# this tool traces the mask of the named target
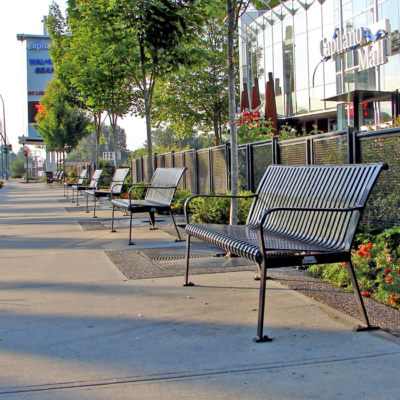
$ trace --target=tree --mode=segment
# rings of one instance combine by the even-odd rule
[[[181,68],[177,73],[168,75],[164,81],[157,86],[155,91],[153,120],[157,121],[158,125],[166,122],[176,131],[187,137],[194,128],[207,133],[213,129],[215,141],[213,145],[219,145],[221,141],[221,135],[227,126],[229,114],[229,104],[228,77],[226,65],[227,55],[227,30],[223,20],[223,15],[219,16],[214,15],[206,21],[201,41],[198,46],[199,50],[199,62],[189,68]],[[235,41],[235,52],[237,55],[237,41]]]
[[[74,107],[69,101],[69,97],[68,92],[56,76],[46,86],[46,91],[39,103],[38,113],[35,118],[37,123],[35,127],[41,135],[49,151],[55,151],[65,153],[70,153],[78,144],[82,138],[90,134],[90,119],[85,111],[80,110]]]
[[[239,18],[245,13],[249,6],[255,6],[261,9],[265,8],[263,2],[258,1],[240,0],[226,0],[226,7],[228,30],[228,68],[229,102],[229,120],[231,139],[231,180],[232,196],[238,196],[238,185],[239,177],[238,168],[239,164],[238,160],[237,141],[236,112],[235,74],[235,65],[236,61],[234,55],[234,39],[237,34]],[[238,212],[238,203],[237,199],[232,199],[231,205],[230,224],[235,225],[237,224]],[[269,2],[269,6],[274,6],[278,1],[274,0]]]
[[[164,0],[77,0],[73,3],[85,22],[88,30],[97,30],[99,36],[106,36],[110,42],[108,51],[122,65],[126,68],[126,72],[135,87],[137,96],[136,113],[146,118],[148,153],[152,155],[151,124],[151,113],[155,83],[160,77],[177,68],[181,64],[190,62],[191,55],[193,49],[187,46],[188,42],[195,39],[198,25],[196,22],[201,19],[196,0],[178,0],[174,1]],[[148,157],[148,174],[152,175],[152,166],[151,157]]]
[[[96,136],[94,132],[92,134],[84,138],[70,155],[71,158],[90,159],[94,160],[96,156],[95,152],[95,148]],[[99,145],[99,151],[100,155],[104,152],[113,152],[115,148],[114,140],[113,135],[113,129],[111,126],[103,125],[101,132],[101,139]],[[117,125],[116,129],[116,137],[117,147],[118,151],[128,152],[126,142],[126,130]]]
[[[96,165],[99,165],[99,157],[101,130],[104,123],[104,115],[106,111],[113,129],[113,135],[115,139],[118,119],[133,109],[133,87],[125,72],[126,68],[119,60],[115,58],[111,50],[113,43],[109,35],[103,33],[97,24],[92,24],[81,12],[76,1],[70,0],[68,10],[68,21],[64,19],[57,4],[53,2],[48,25],[53,39],[52,57],[55,64],[57,73],[68,88],[71,96],[80,106],[89,110],[92,114],[96,137],[95,145],[96,149]],[[113,146],[116,147],[116,139]]]

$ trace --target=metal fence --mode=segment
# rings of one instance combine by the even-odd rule
[[[356,132],[351,127],[347,130],[283,141],[279,141],[275,138],[260,142],[252,143],[238,146],[239,166],[239,181],[240,189],[255,192],[258,185],[268,165],[273,164],[296,165],[317,165],[353,163],[387,162],[389,166],[389,170],[382,173],[368,203],[364,216],[364,222],[380,229],[389,228],[400,224],[400,128],[366,132]],[[194,194],[225,193],[230,189],[230,148],[228,143],[221,146],[198,150],[194,149],[157,155],[153,156],[153,167],[171,167],[186,166],[187,169],[179,185],[179,189],[190,189]],[[132,182],[148,182],[147,169],[147,157],[143,157],[132,160]]]

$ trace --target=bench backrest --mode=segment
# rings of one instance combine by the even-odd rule
[[[130,169],[131,168],[128,167],[124,168],[118,168],[115,172],[112,178],[110,185],[110,190],[112,189],[113,194],[117,195],[121,193],[124,182],[129,173]]]
[[[253,203],[247,221],[247,225],[255,226],[264,210],[279,207],[318,208],[333,208],[340,209],[352,207],[360,207],[363,209],[350,212],[318,211],[307,212],[303,211],[279,211],[269,214],[264,224],[264,229],[277,234],[325,246],[333,250],[349,250],[364,208],[373,186],[377,179],[382,169],[387,168],[387,164],[367,164],[312,166],[283,166],[272,165],[268,167],[257,190],[258,196]]]
[[[83,169],[85,170],[82,170],[78,180],[77,183],[77,185],[82,185],[84,180],[85,179],[87,174],[87,170]]]
[[[150,182],[150,185],[146,193],[145,199],[151,201],[167,205],[171,205],[177,186],[186,168],[187,167],[178,167],[176,168],[157,168],[154,173]],[[167,188],[165,189],[156,189],[158,188]]]
[[[101,169],[96,169],[93,174],[89,183],[88,187],[96,189],[98,185],[98,183],[102,174],[103,170]]]

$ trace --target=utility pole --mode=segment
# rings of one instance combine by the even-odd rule
[[[6,126],[5,115],[5,106],[3,98],[0,93],[0,98],[2,102],[3,108],[3,123],[4,127],[3,134],[4,146],[7,146]],[[6,176],[6,180],[8,180],[8,147],[5,159]]]

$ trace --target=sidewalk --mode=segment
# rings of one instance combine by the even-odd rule
[[[259,283],[254,280],[251,271],[194,276],[195,287],[182,287],[183,277],[176,277],[130,280],[118,269],[107,255],[106,251],[131,250],[127,243],[127,228],[111,234],[109,230],[84,230],[77,220],[90,219],[93,214],[66,212],[62,188],[51,189],[42,184],[22,184],[10,180],[0,192],[0,399],[124,399],[353,399],[367,397],[371,399],[400,399],[400,339],[381,331],[370,333],[355,333],[351,330],[359,321],[276,283],[269,281],[266,303],[265,333],[276,339],[271,343],[256,344],[252,340],[256,333]],[[186,243],[175,243],[175,238],[162,231],[133,230],[134,249],[184,247]],[[99,218],[110,218],[110,210],[98,210]]]

